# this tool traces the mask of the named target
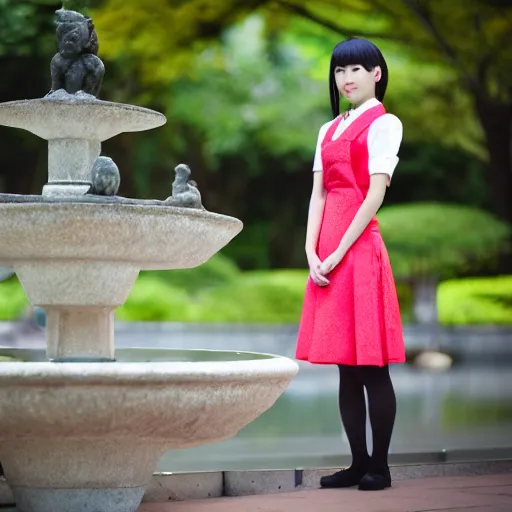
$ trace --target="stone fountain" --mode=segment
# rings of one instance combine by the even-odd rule
[[[0,124],[29,131],[48,141],[48,181],[40,195],[24,196],[0,193],[0,267],[13,267],[31,303],[47,311],[47,352],[7,350],[13,361],[0,363],[0,459],[15,499],[18,512],[136,512],[159,459],[165,451],[219,441],[232,436],[274,404],[298,370],[297,363],[282,357],[252,353],[158,350],[149,358],[136,349],[114,350],[114,309],[125,302],[140,270],[192,268],[205,262],[241,231],[242,223],[237,219],[206,211],[187,165],[177,165],[171,195],[167,199],[143,201],[116,196],[121,173],[113,161],[101,154],[101,143],[120,133],[154,129],[166,123],[164,115],[147,109],[97,99],[105,68],[97,55],[98,41],[92,20],[74,11],[58,10],[57,15],[58,52],[52,61],[52,91],[42,98],[0,104]]]

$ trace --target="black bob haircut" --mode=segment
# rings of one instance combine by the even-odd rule
[[[332,114],[335,119],[340,113],[340,94],[336,85],[334,71],[337,66],[344,67],[348,65],[361,64],[368,72],[380,65],[382,73],[381,79],[376,84],[376,98],[382,102],[384,98],[388,81],[388,68],[385,60],[380,50],[372,43],[366,39],[358,38],[351,38],[337,44],[333,50],[331,58],[329,77],[329,86]]]

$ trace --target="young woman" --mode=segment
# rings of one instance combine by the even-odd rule
[[[334,47],[331,59],[329,83],[333,120],[320,128],[313,170],[313,188],[310,202],[305,249],[310,269],[298,337],[296,358],[318,364],[335,364],[340,368],[339,408],[352,453],[352,466],[320,480],[323,487],[348,487],[358,485],[360,490],[382,490],[392,485],[387,458],[396,414],[396,401],[388,364],[405,362],[405,352],[398,301],[390,263],[375,216],[382,203],[398,160],[397,154],[402,138],[402,124],[398,118],[386,112],[382,104],[388,81],[388,69],[382,54],[374,44],[364,39],[349,39]],[[367,392],[369,413],[373,437],[373,453],[369,456],[366,441],[366,408],[364,388]],[[340,93],[351,103],[351,109],[339,115]]]

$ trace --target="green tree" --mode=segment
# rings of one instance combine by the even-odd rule
[[[0,83],[0,102],[39,97],[43,96],[50,89],[50,76],[49,63],[55,47],[55,33],[52,22],[55,5],[44,2],[17,0],[0,0],[0,67],[2,79]],[[45,168],[47,149],[47,143],[27,132],[0,126],[0,190],[15,193],[40,193],[47,172]]]
[[[100,55],[107,67],[101,98],[138,104],[164,112],[170,121],[157,131],[121,135],[104,143],[104,153],[113,157],[122,171],[121,196],[166,198],[172,182],[174,166],[181,161],[190,163],[208,209],[241,217],[246,229],[225,249],[243,268],[304,266],[303,241],[311,179],[311,164],[318,127],[329,119],[326,76],[331,47],[341,38],[339,33],[311,20],[305,15],[297,16],[278,2],[231,2],[154,0],[147,8],[132,0],[94,0],[75,7],[92,15],[100,37]],[[394,34],[380,40],[393,71],[386,104],[403,119],[406,129],[400,165],[386,203],[433,199],[488,207],[487,187],[482,182],[482,166],[473,155],[482,155],[481,132],[469,104],[469,96],[455,86],[442,93],[446,84],[456,82],[456,70],[437,61],[420,60],[401,43],[390,40]],[[17,18],[4,26],[0,15],[0,46],[8,50],[0,58],[4,79],[0,85],[0,101],[43,96],[49,88],[49,62],[56,49],[53,15],[63,2],[0,0]],[[46,179],[47,143],[25,132],[0,127],[0,139],[4,150],[0,152],[0,186],[3,192],[39,193]],[[387,14],[367,16],[359,0],[346,3],[354,12],[343,21],[375,32],[387,30]],[[333,11],[322,11],[328,2],[318,4],[298,2],[329,19],[338,20],[339,9],[333,1]]]
[[[401,75],[402,91],[405,97],[420,90],[423,98],[414,109],[422,119],[421,126],[437,129],[439,138],[453,139],[454,131],[448,129],[456,119],[461,127],[457,132],[469,134],[462,142],[476,153],[484,154],[488,162],[488,181],[497,213],[505,220],[512,221],[512,202],[509,197],[512,186],[512,78],[508,72],[512,63],[512,52],[507,51],[512,25],[512,3],[499,0],[375,0],[262,0],[217,2],[213,0],[192,0],[177,3],[166,0],[155,0],[149,8],[142,8],[137,0],[107,0],[95,14],[95,18],[104,35],[105,50],[110,57],[118,57],[130,53],[138,56],[138,69],[144,82],[152,83],[190,71],[190,56],[217,39],[228,25],[256,10],[265,13],[275,31],[288,26],[298,16],[330,30],[339,37],[354,35],[368,37],[384,44],[394,41],[405,59],[409,55],[429,65],[420,67],[417,74]],[[440,104],[449,114],[437,117]],[[479,124],[468,127],[475,118]],[[437,123],[428,122],[433,117]]]
[[[226,250],[245,268],[301,265],[303,258],[302,243],[305,215],[297,219],[297,211],[305,209],[311,177],[310,167],[318,128],[325,120],[323,88],[308,77],[308,65],[291,45],[280,44],[270,49],[263,33],[265,27],[260,17],[251,17],[226,32],[221,46],[201,54],[193,69],[194,79],[184,78],[175,82],[170,88],[166,110],[173,135],[174,158],[180,155],[190,163],[204,194],[205,205],[208,209],[238,216],[244,220],[245,230]]]
[[[389,206],[382,209],[378,216],[381,233],[386,244],[393,267],[394,273],[398,280],[409,283],[413,287],[414,299],[414,310],[417,320],[423,323],[437,323],[436,289],[440,280],[456,276],[463,272],[480,270],[482,266],[493,262],[504,247],[510,235],[510,226],[485,211],[470,207],[430,202]]]

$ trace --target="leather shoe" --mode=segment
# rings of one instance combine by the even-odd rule
[[[320,479],[320,484],[322,488],[346,488],[358,485],[361,480],[367,471],[367,467],[359,468],[351,467],[347,469],[339,471],[331,475],[325,476]]]
[[[389,468],[385,474],[375,473],[368,473],[363,476],[359,483],[358,489],[365,491],[374,491],[383,490],[387,488],[391,487],[391,476],[389,470]]]

